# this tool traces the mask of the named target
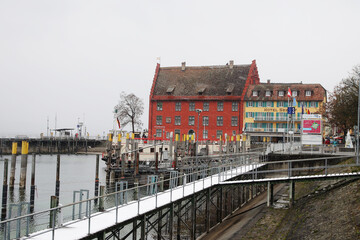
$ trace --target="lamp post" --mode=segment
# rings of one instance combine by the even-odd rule
[[[197,157],[198,145],[198,140],[199,130],[200,114],[202,111],[202,109],[196,109],[196,111],[198,114],[198,118],[197,131],[196,135],[195,154]]]

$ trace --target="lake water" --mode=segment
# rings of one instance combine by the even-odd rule
[[[73,202],[73,191],[83,189],[89,190],[90,194],[90,198],[94,197],[95,183],[96,155],[61,155],[60,160],[60,193],[59,202],[63,205]],[[37,155],[36,158],[35,183],[36,187],[35,194],[35,212],[50,208],[50,196],[55,195],[56,164],[57,156],[55,155]],[[27,169],[26,190],[20,194],[19,187],[21,156],[17,157],[16,167],[15,184],[13,194],[9,192],[8,203],[29,202],[30,198],[31,171],[32,155],[29,155]],[[7,158],[9,167],[8,182],[10,178],[10,168],[11,156],[2,156],[0,159],[0,179],[1,181],[0,196],[2,196],[2,191],[4,167],[4,159]],[[100,185],[105,185],[106,174],[105,171],[106,166],[104,161],[100,160],[100,166],[99,177]]]

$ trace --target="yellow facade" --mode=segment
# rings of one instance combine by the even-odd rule
[[[287,127],[288,118],[287,109],[288,106],[293,106],[293,100],[289,101],[289,103],[284,101],[245,101],[244,106],[244,124],[243,128],[245,132],[283,132]],[[304,111],[305,115],[308,109],[311,114],[319,114],[323,102],[315,101],[307,101],[305,102],[296,102],[294,118],[294,124],[293,128],[295,132],[299,132],[300,127],[301,123],[301,117],[302,109],[301,104],[303,104]]]

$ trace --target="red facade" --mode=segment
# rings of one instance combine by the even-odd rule
[[[249,84],[259,84],[259,79],[255,61],[241,74],[246,75],[238,85],[233,79],[238,77],[234,75],[228,84],[226,77],[219,79],[222,75],[227,75],[233,73],[232,68],[225,70],[228,66],[218,66],[215,68],[197,67],[192,70],[181,70],[173,68],[163,68],[169,73],[163,74],[167,76],[160,77],[162,69],[158,63],[150,95],[149,112],[149,138],[161,139],[165,139],[169,138],[171,132],[178,134],[182,137],[185,134],[197,133],[199,128],[198,140],[217,140],[221,134],[222,138],[226,135],[230,136],[242,133],[243,109],[243,100],[246,89]],[[191,80],[186,85],[193,84],[188,91],[184,85],[182,79],[188,80],[192,77],[197,80]],[[202,81],[199,72],[203,78],[209,78],[216,74],[217,82],[206,79]],[[207,117],[208,123],[204,125],[204,117]],[[192,92],[193,88],[202,89]],[[230,86],[225,91],[223,86]],[[200,115],[196,110],[201,109]],[[167,81],[166,77],[174,81]],[[205,81],[211,82],[206,85]],[[177,77],[177,81],[172,79]],[[173,88],[177,88],[177,93]],[[211,74],[207,73],[211,70]],[[220,86],[212,86],[217,84]],[[203,75],[201,71],[205,72]]]

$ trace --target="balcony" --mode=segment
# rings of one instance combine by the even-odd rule
[[[271,121],[284,122],[288,121],[288,118],[286,117],[281,116],[275,117],[277,116],[271,117],[273,116],[257,116],[253,118],[255,122],[256,121]],[[301,121],[301,118],[294,117],[293,120],[296,121]]]
[[[285,128],[254,128],[250,127],[249,129],[249,127],[245,129],[245,132],[259,132],[276,133],[286,133],[287,131],[287,129]],[[296,129],[292,131],[295,133],[300,133],[300,129]]]

